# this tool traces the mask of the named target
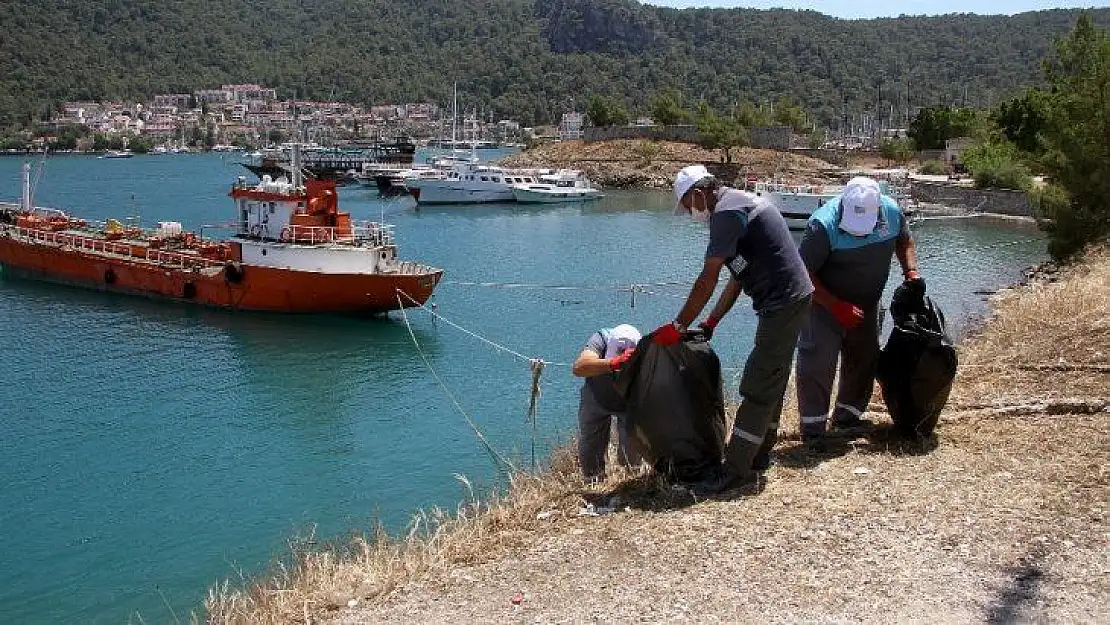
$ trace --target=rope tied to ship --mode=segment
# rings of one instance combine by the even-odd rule
[[[408,300],[414,305],[431,315],[436,319],[443,322],[460,331],[498,350],[511,355],[524,362],[531,363],[539,359],[523,355],[519,352],[498,343],[466,328],[444,317],[437,312],[429,308],[425,305],[419,302],[402,290],[397,289],[398,296],[403,297]],[[555,362],[544,360],[545,366],[554,366],[569,367],[571,363]],[[405,309],[402,305],[402,313]]]
[[[398,289],[398,304],[408,332],[419,356],[429,371],[440,385],[455,408],[463,417],[474,433],[491,459],[504,467],[507,473],[511,473],[516,470],[515,466],[495,449],[482,432],[475,421],[461,405],[447,384],[434,368],[419,344],[407,315],[401,295],[405,295],[409,300],[413,299]]]

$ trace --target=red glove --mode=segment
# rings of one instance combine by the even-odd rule
[[[619,355],[610,359],[609,360],[609,367],[611,371],[616,372],[620,371],[627,362],[633,355],[635,352],[635,348],[630,348]]]
[[[852,330],[859,326],[864,320],[864,313],[860,308],[849,302],[842,300],[838,300],[830,307],[830,311],[838,323],[846,330]]]
[[[681,340],[681,336],[676,326],[672,323],[667,323],[655,330],[652,334],[654,342],[660,345],[666,346],[678,344]]]
[[[711,340],[715,330],[720,320],[714,317],[710,316],[703,322],[699,323],[699,327],[703,330],[707,340]]]

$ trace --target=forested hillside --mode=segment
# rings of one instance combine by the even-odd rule
[[[614,95],[636,112],[664,87],[679,88],[689,104],[704,97],[715,107],[792,97],[827,123],[869,109],[951,103],[987,106],[1040,79],[1040,65],[1054,39],[1068,32],[1079,12],[1056,10],[1002,17],[960,15],[853,21],[839,20],[810,11],[659,8],[621,0],[4,0],[0,5],[0,127],[26,123],[66,100],[144,98],[156,93],[185,92],[231,82],[256,82],[279,88],[280,97],[328,98],[366,104],[427,100],[446,103],[453,81],[458,82],[463,105],[532,123],[548,122],[574,101],[580,110],[587,97],[596,93]],[[1110,25],[1110,8],[1092,12],[1095,24]]]

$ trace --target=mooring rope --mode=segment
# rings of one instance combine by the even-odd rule
[[[516,470],[513,464],[509,461],[496,450],[481,431],[477,424],[461,405],[446,383],[436,371],[421,348],[410,323],[400,296],[403,292],[398,290],[398,302],[407,330],[419,356],[432,375],[441,386],[456,409],[464,418],[482,444],[488,455],[496,462],[500,462],[510,473]]]
[[[398,289],[397,292],[399,296],[403,296],[415,305],[437,319],[474,338],[498,350],[511,355],[525,362],[532,363],[543,359],[529,357],[483,336],[464,327],[444,317],[438,313],[419,302],[402,290]],[[544,361],[546,366],[554,366],[569,367],[570,363]]]

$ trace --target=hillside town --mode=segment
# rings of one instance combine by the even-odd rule
[[[74,128],[85,129],[85,136],[76,137],[73,145],[60,147],[81,151],[93,149],[94,133],[117,139],[126,147],[136,140],[152,146],[166,145],[211,148],[219,146],[259,147],[295,138],[327,145],[405,135],[423,141],[451,138],[451,111],[431,102],[388,104],[365,107],[344,102],[279,99],[276,89],[256,84],[226,84],[217,89],[205,89],[187,93],[157,94],[148,102],[109,102],[77,101],[61,104],[50,121],[42,126],[47,134],[29,138],[36,149],[55,142],[57,137]],[[455,131],[460,138],[500,142],[518,142],[533,131],[512,120],[483,119],[476,112],[461,114]]]

